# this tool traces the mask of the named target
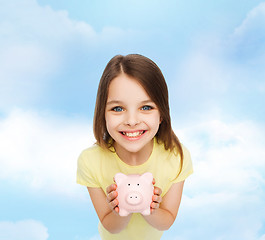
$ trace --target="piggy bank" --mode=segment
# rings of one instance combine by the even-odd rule
[[[118,198],[119,204],[119,216],[126,216],[130,213],[134,213],[138,212],[144,215],[150,215],[150,205],[152,201],[153,192],[154,188],[152,183],[153,179],[152,173],[148,172],[141,175],[126,175],[121,173],[117,173],[114,178],[117,185]]]

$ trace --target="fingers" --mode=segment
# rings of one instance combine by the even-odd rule
[[[119,207],[116,206],[114,209],[115,212],[118,213],[119,213]]]
[[[160,205],[159,203],[153,202],[151,204],[151,209],[158,209]]]
[[[162,201],[162,197],[161,196],[153,195],[152,200],[153,202],[158,203],[160,204]]]
[[[118,213],[119,212],[119,208],[118,207],[119,203],[117,199],[118,194],[116,190],[117,189],[117,185],[115,184],[111,184],[111,185],[107,187],[106,191],[107,193],[107,197],[106,197],[108,204],[112,210],[113,210]]]
[[[110,202],[111,202],[116,199],[118,195],[117,191],[111,191],[111,192],[107,194],[107,201]]]
[[[154,195],[156,195],[160,196],[162,194],[162,190],[158,187],[154,187]]]
[[[153,178],[152,184],[155,185],[155,179]]]
[[[152,208],[154,209],[159,208],[160,204],[162,201],[162,197],[159,195],[153,195],[152,198],[151,208]]]
[[[107,194],[111,192],[116,190],[117,189],[117,185],[115,184],[110,184],[112,185],[108,186],[106,190]]]
[[[162,190],[160,188],[156,187],[154,187],[154,195],[152,197],[152,202],[150,206],[151,208],[151,213],[152,213],[156,210],[154,209],[158,209],[160,205],[160,204],[162,201],[162,196],[161,198]]]
[[[117,199],[113,199],[115,200],[109,202],[109,205],[111,209],[116,211],[116,208],[118,208],[118,205],[119,203]]]

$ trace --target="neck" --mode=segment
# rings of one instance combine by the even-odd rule
[[[152,152],[153,148],[153,141],[155,140],[152,140],[152,141],[144,146],[140,151],[136,152],[130,152],[118,146],[115,146],[115,144],[114,144],[116,153],[122,161],[129,165],[134,166],[140,165],[146,162],[149,158]]]

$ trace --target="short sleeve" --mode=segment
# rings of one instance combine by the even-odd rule
[[[77,175],[76,182],[79,184],[89,187],[93,187],[97,188],[100,187],[98,183],[96,175],[97,169],[95,168],[95,164],[92,162],[96,160],[95,158],[94,160],[93,154],[88,150],[84,150],[80,155],[78,159],[77,166]]]
[[[193,173],[193,167],[191,159],[190,153],[186,147],[182,145],[183,153],[183,164],[182,169],[178,176],[171,182],[174,183],[175,183],[183,181],[190,175]]]

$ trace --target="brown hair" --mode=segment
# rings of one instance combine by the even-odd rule
[[[114,143],[106,128],[105,111],[109,86],[111,81],[118,76],[123,73],[137,80],[145,90],[155,104],[158,108],[162,121],[159,127],[159,129],[156,135],[157,141],[163,143],[166,150],[170,149],[170,151],[176,150],[180,154],[181,162],[181,170],[183,163],[183,151],[180,143],[171,126],[170,111],[169,109],[167,84],[161,71],[157,65],[153,61],[148,58],[138,54],[131,54],[126,56],[118,55],[112,58],[107,65],[103,73],[99,84],[95,108],[93,128],[95,137],[98,145],[105,148],[109,148]]]

